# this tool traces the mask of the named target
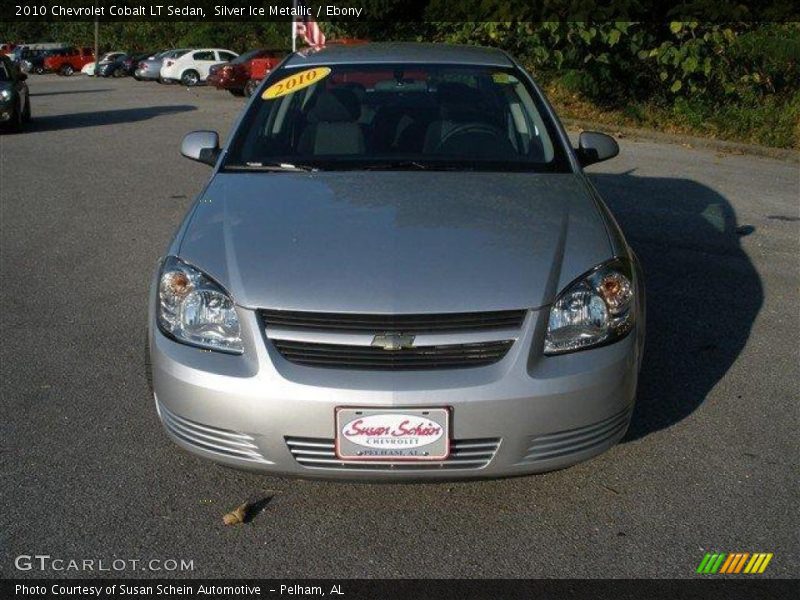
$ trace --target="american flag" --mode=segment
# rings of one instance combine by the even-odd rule
[[[293,23],[294,27],[294,36],[302,36],[304,40],[309,46],[316,47],[324,46],[326,38],[315,19],[311,16],[311,12],[303,1],[298,1],[295,6],[302,11],[302,16],[296,17]]]

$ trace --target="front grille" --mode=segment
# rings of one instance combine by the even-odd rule
[[[514,342],[511,340],[465,344],[454,344],[434,346],[424,346],[392,350],[369,346],[302,342],[280,339],[272,339],[273,344],[280,354],[290,362],[308,366],[338,368],[400,370],[415,370],[478,367],[492,364],[502,359]]]
[[[260,314],[267,327],[283,327],[293,329],[328,331],[375,333],[396,332],[409,335],[419,335],[424,333],[469,332],[497,329],[517,328],[521,327],[526,310],[516,310],[470,313],[421,314],[394,314],[390,315],[362,314],[319,313],[272,310],[261,310]]]
[[[568,455],[591,450],[606,444],[626,430],[631,414],[631,410],[627,409],[602,421],[583,427],[535,437],[531,441],[525,456],[519,464],[528,464],[562,457]]]
[[[409,471],[455,469],[480,469],[486,467],[494,457],[500,444],[500,439],[496,438],[465,440],[451,440],[450,445],[450,456],[442,461],[417,462],[411,463],[400,461],[344,461],[336,458],[334,439],[286,437],[286,443],[294,459],[302,466],[311,469],[361,470],[384,471]]]
[[[269,463],[259,451],[254,439],[246,434],[202,424],[183,418],[170,411],[161,403],[157,401],[157,410],[166,429],[174,436],[185,443],[208,452],[231,458],[261,463]]]

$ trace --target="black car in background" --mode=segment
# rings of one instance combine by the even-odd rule
[[[6,55],[0,55],[0,127],[4,130],[17,131],[21,130],[24,124],[30,120],[31,115],[29,91],[26,83],[27,75],[19,70],[18,66],[13,63]]]
[[[132,76],[139,62],[150,58],[158,52],[141,52],[139,53],[129,53],[109,63],[100,66],[97,71],[97,76],[110,77],[117,77]]]
[[[129,58],[129,54],[123,54],[110,61],[102,62],[95,67],[95,75],[105,77],[120,77],[125,76],[123,65],[123,61]]]

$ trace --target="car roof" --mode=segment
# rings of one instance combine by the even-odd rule
[[[292,67],[316,64],[324,65],[378,63],[417,63],[440,64],[462,64],[466,65],[507,67],[514,66],[511,60],[502,50],[478,46],[425,43],[393,42],[389,43],[371,43],[352,45],[338,45],[334,44],[319,49],[311,48],[302,49],[291,56],[283,66]]]

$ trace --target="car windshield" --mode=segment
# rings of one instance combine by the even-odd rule
[[[477,66],[408,64],[380,65],[338,65],[282,69],[271,76],[264,93],[251,104],[230,144],[224,168],[237,169],[281,166],[326,169],[431,169],[569,171],[569,165],[553,124],[538,94],[517,69]]]

